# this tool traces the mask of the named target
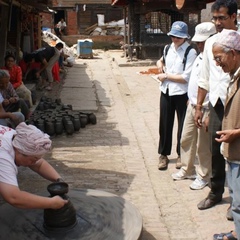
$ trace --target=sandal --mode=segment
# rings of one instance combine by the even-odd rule
[[[234,237],[232,233],[233,231],[226,233],[214,234],[213,239],[214,240],[222,240],[225,238],[223,237],[227,237],[228,240],[236,240],[238,239]]]

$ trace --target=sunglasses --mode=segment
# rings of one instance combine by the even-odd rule
[[[182,39],[184,38],[182,38],[170,35],[171,38]]]

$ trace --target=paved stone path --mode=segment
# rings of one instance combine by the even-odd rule
[[[149,76],[136,74],[142,70],[146,70],[151,66],[136,66],[127,67],[126,60],[120,57],[121,52],[117,51],[99,52],[95,59],[77,60],[77,65],[68,69],[67,76],[62,87],[58,86],[57,91],[48,94],[52,96],[60,96],[64,103],[72,104],[74,109],[95,111],[97,118],[97,125],[88,125],[72,136],[62,135],[53,138],[53,150],[47,157],[53,165],[70,185],[70,188],[86,188],[103,190],[118,195],[132,202],[139,210],[143,218],[143,227],[142,240],[210,240],[214,233],[227,231],[233,229],[233,223],[226,220],[225,216],[228,205],[228,194],[226,188],[224,201],[219,205],[209,210],[201,211],[197,210],[197,203],[205,197],[209,190],[208,188],[198,191],[189,190],[190,180],[174,182],[171,177],[172,173],[176,171],[175,166],[176,156],[175,152],[176,144],[174,140],[168,171],[161,171],[157,170],[158,158],[157,150],[158,140],[159,96],[158,83]],[[42,189],[46,188],[47,182],[26,169],[22,169],[19,174],[21,188],[34,192],[38,192]],[[174,137],[177,131],[174,127]]]

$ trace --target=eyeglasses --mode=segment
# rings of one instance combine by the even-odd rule
[[[211,20],[213,23],[217,22],[217,20],[221,22],[226,20],[231,17],[229,16],[216,16],[218,17],[214,16],[213,16]]]
[[[182,38],[170,35],[171,38],[182,39]]]
[[[214,57],[214,60],[219,64],[223,63],[222,62],[222,58],[220,57]]]
[[[229,49],[226,53],[225,51],[225,54],[221,56],[213,57],[213,61],[214,60],[219,64],[223,63],[222,62],[222,59],[226,57],[230,52],[231,54],[231,50],[233,49]]]

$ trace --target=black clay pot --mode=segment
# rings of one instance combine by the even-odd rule
[[[53,121],[46,121],[45,124],[45,131],[48,135],[53,136],[55,133],[55,125]]]
[[[68,199],[68,203],[63,206],[62,208],[58,209],[45,209],[44,212],[44,227],[48,229],[54,229],[52,228],[58,229],[68,227],[75,226],[77,220],[76,217],[76,211],[73,205],[66,194],[68,193],[69,187],[68,189],[68,184],[64,182],[57,182],[48,185],[47,189],[51,196],[52,197],[58,195],[62,197],[64,199]]]
[[[39,102],[38,106],[38,110],[43,111],[45,109],[44,104],[44,102]]]
[[[55,123],[55,133],[58,135],[62,134],[64,129],[64,128],[63,124],[62,119],[57,119]]]
[[[49,184],[47,188],[48,192],[50,193],[52,197],[58,195],[62,196],[68,193],[69,187],[67,183],[63,182],[56,182]]]
[[[69,202],[62,207],[63,208],[57,209],[45,209],[44,212],[44,227],[47,229],[51,229],[55,228],[56,229],[60,229],[70,227],[74,227],[77,221],[76,216],[76,211],[73,205],[70,200],[67,201]],[[67,195],[66,197],[62,197],[68,199]]]
[[[56,100],[55,98],[55,103],[58,105],[62,104],[61,103],[61,98],[57,98]]]
[[[79,131],[81,127],[81,124],[79,116],[75,116],[72,118],[73,126],[74,124],[74,129],[75,131]]]
[[[95,125],[97,123],[97,119],[95,115],[95,114],[92,113],[88,115],[88,119],[90,123]]]
[[[65,120],[63,121],[65,132],[66,130],[66,133],[70,135],[74,133],[74,126],[72,121],[70,120]]]
[[[88,117],[84,114],[80,114],[80,118],[81,128],[85,128],[88,122]]]
[[[41,119],[38,119],[35,124],[35,126],[43,132],[45,132],[45,121]]]

